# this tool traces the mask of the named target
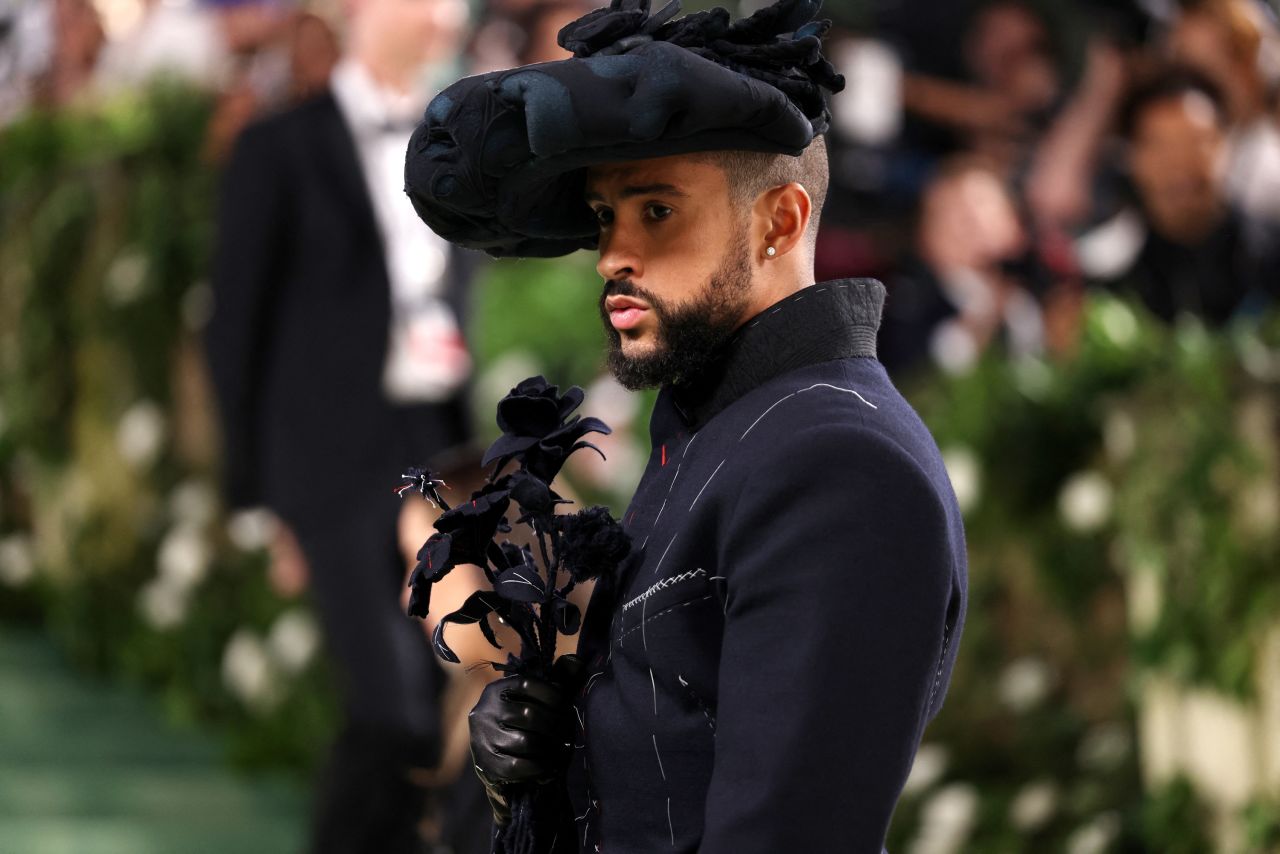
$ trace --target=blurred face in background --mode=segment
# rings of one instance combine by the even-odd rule
[[[1147,104],[1135,118],[1130,150],[1130,166],[1132,177],[1151,225],[1158,234],[1175,242],[1191,244],[1199,242],[1220,220],[1224,210],[1223,191],[1225,140],[1218,109],[1206,94],[1190,92],[1179,96],[1162,99]]]
[[[1203,9],[1184,12],[1178,18],[1168,37],[1169,50],[1175,60],[1197,70],[1218,86],[1226,96],[1233,120],[1246,119],[1257,110],[1265,88],[1258,65],[1258,58],[1261,42],[1261,32],[1245,8],[1232,0],[1211,4]]]
[[[1047,29],[1044,23],[1032,9],[1018,2],[1001,2],[987,8],[975,19],[966,39],[966,53],[971,71],[979,82],[1007,98],[1020,112],[1031,113],[1049,108],[1059,93],[1059,76]]]
[[[1003,181],[992,170],[973,164],[942,174],[927,187],[923,201],[919,237],[921,254],[931,267],[942,272],[960,270],[989,271],[1022,254],[1026,246],[1025,236],[1016,207]]]
[[[349,7],[351,17],[352,43],[354,51],[376,53],[379,63],[396,68],[410,68],[445,61],[456,55],[467,22],[468,10],[465,0],[351,0]]]

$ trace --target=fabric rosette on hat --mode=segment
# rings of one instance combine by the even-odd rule
[[[838,92],[845,83],[821,53],[821,40],[831,22],[815,19],[821,0],[783,0],[735,22],[722,7],[677,18],[679,0],[650,15],[649,0],[617,0],[565,26],[558,41],[573,57],[470,77],[454,83],[432,100],[411,139],[406,156],[406,191],[420,217],[439,235],[461,246],[482,250],[494,256],[557,256],[597,245],[598,225],[584,198],[585,166],[713,150],[747,150],[798,155],[829,126],[824,91]]]

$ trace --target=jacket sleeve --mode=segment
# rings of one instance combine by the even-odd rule
[[[212,380],[217,399],[223,444],[223,471],[227,502],[235,508],[261,503],[257,424],[263,359],[272,291],[278,284],[285,237],[286,200],[281,165],[274,151],[268,125],[253,125],[241,134],[221,179],[211,279],[215,306],[205,333],[205,346]]]
[[[746,478],[730,518],[731,541],[725,546],[726,616],[720,672],[715,756],[701,854],[746,854],[787,851],[881,852],[892,812],[909,771],[938,682],[955,561],[943,501],[922,468],[892,439],[847,425],[802,429]]]

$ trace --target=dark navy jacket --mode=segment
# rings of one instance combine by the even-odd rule
[[[740,328],[717,368],[691,385],[661,390],[651,421],[652,456],[624,520],[635,546],[617,581],[598,586],[584,626],[581,650],[593,667],[577,706],[582,726],[569,780],[579,849],[619,854],[673,851],[706,854],[881,852],[890,817],[926,725],[942,705],[965,613],[966,555],[960,513],[935,442],[875,358],[874,343],[885,289],[877,282],[849,280],[813,285],[780,301]]]

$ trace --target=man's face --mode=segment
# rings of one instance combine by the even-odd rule
[[[588,174],[586,198],[601,224],[598,271],[606,283],[599,303],[609,343],[609,367],[622,384],[633,389],[672,383],[695,374],[712,359],[716,350],[750,314],[754,295],[753,268],[748,239],[749,211],[733,206],[725,173],[711,161],[691,156],[676,156],[593,167]]]
[[[356,7],[358,14],[362,15],[380,52],[397,66],[410,66],[445,61],[454,55],[466,25],[468,13],[465,0],[358,0]]]
[[[1130,158],[1133,177],[1146,211],[1156,232],[1176,241],[1194,242],[1215,225],[1221,214],[1224,140],[1215,107],[1206,95],[1190,93],[1180,97],[1162,100],[1146,106],[1135,124]]]

